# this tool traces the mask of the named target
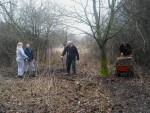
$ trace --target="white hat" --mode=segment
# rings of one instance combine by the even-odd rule
[[[18,42],[17,45],[18,46],[23,46],[23,43],[22,42]]]
[[[23,43],[22,42],[18,42],[17,44],[17,48],[19,48],[23,46]]]
[[[74,43],[72,41],[68,41],[67,44],[68,45],[70,45]]]

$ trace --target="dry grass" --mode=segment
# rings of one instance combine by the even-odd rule
[[[82,80],[78,81],[79,78],[72,79],[65,79],[62,77],[38,77],[40,78],[31,79],[17,80],[19,79],[13,80],[7,80],[4,82],[0,82],[0,106],[2,113],[6,111],[8,113],[16,113],[14,112],[23,113],[28,113],[32,112],[37,113],[79,113],[83,112],[90,113],[98,112],[108,113],[106,112],[109,106],[109,98],[107,98],[106,94],[100,90],[100,88],[98,84],[86,81],[87,80]]]
[[[51,59],[50,66],[53,69],[57,69],[52,73],[47,73],[38,77],[34,78],[26,78],[22,80],[9,78],[5,80],[1,80],[0,83],[0,113],[6,113],[4,112],[11,113],[17,113],[15,112],[22,113],[109,113],[110,107],[110,101],[108,92],[105,90],[105,86],[98,82],[92,78],[97,77],[97,73],[96,70],[98,69],[97,64],[94,60],[91,59],[92,62],[87,63],[86,58],[85,60],[86,57],[88,61],[88,56],[82,57],[82,54],[81,57],[81,61],[78,62],[78,75],[76,76],[64,76],[64,72],[58,72],[56,71],[63,68],[62,60],[61,62],[59,53],[57,51],[56,55],[54,55],[58,57],[51,57],[54,59]],[[65,61],[64,64],[65,66]]]
[[[26,78],[22,80],[20,79],[9,78],[5,79],[1,78],[0,83],[0,113],[124,113],[138,113],[139,110],[142,113],[149,113],[149,107],[150,91],[148,86],[150,85],[150,77],[145,75],[141,70],[143,76],[143,80],[137,79],[112,78],[107,79],[103,79],[98,76],[99,66],[99,61],[85,54],[81,55],[81,59],[78,63],[78,75],[74,76],[65,76],[63,72],[56,71],[63,68],[61,62],[59,55],[51,62],[51,68],[55,69],[54,73],[47,73],[38,77],[34,78]],[[6,69],[4,69],[2,75],[7,71],[6,75],[8,74],[10,75]]]

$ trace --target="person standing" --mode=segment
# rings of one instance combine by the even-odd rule
[[[61,56],[62,59],[64,56],[65,55],[67,55],[66,61],[67,73],[68,74],[70,74],[71,66],[72,66],[73,75],[74,74],[76,74],[76,60],[79,60],[79,55],[78,50],[74,44],[72,43],[74,42],[68,41],[66,47],[65,47]]]
[[[28,59],[28,57],[24,52],[23,47],[23,43],[22,42],[18,42],[16,50],[16,59],[18,67],[18,74],[17,74],[19,78],[23,78],[24,70],[24,63],[25,59]]]
[[[35,69],[34,60],[33,51],[31,47],[30,48],[30,44],[26,44],[26,47],[24,51],[25,53],[28,57],[28,59],[25,63],[25,72],[31,72],[34,76],[35,74]]]

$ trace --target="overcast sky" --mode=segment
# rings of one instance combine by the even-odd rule
[[[69,6],[69,7],[74,5],[72,1],[73,0],[52,0],[55,2],[60,5],[62,5]]]
[[[41,2],[48,1],[52,1],[63,8],[65,8],[69,10],[69,9],[74,7],[75,5],[77,9],[81,8],[78,6],[79,5],[74,2],[72,1],[74,0],[32,0],[32,1],[36,6],[40,5]],[[82,24],[78,24],[74,22],[75,23],[73,23],[75,27],[76,26],[84,30],[84,31],[88,31],[91,29],[87,26]],[[72,28],[69,28],[69,31],[75,34],[81,34],[84,33],[80,31]],[[103,0],[105,6],[107,4],[107,0]],[[83,3],[84,5],[84,1],[86,0],[81,0]],[[31,1],[29,0],[21,0],[24,1]],[[71,23],[67,22],[71,25],[69,26],[74,26],[70,24]],[[92,5],[91,2],[90,4]]]
[[[69,9],[74,7],[74,6],[78,7],[77,4],[74,4],[76,3],[71,0],[53,0],[55,3],[62,7],[64,7],[69,10]],[[84,36],[83,32],[80,31],[74,28],[69,27],[68,31],[72,33],[77,35]],[[86,31],[88,31],[89,30],[87,26],[82,24],[72,23],[72,25],[70,23],[70,26],[74,26],[81,28]],[[85,0],[81,0],[83,1]]]

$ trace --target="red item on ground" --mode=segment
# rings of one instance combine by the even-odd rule
[[[129,66],[116,66],[117,72],[119,72],[120,74],[120,72],[124,73],[128,73],[129,71]]]

